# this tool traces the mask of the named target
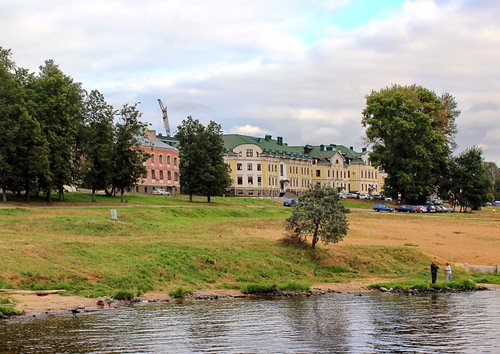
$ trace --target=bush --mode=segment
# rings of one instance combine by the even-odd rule
[[[247,294],[267,294],[276,293],[278,290],[276,285],[252,284],[245,284],[247,285],[242,285],[241,290],[242,293]]]
[[[170,291],[169,295],[175,298],[182,298],[189,295],[192,295],[193,291],[189,289],[179,288]]]
[[[279,290],[282,291],[308,291],[310,290],[310,286],[305,284],[293,282],[292,282],[285,285],[279,287]]]
[[[0,305],[0,316],[7,316],[18,315],[23,313],[13,307],[9,306]]]
[[[113,299],[121,301],[130,301],[135,298],[135,295],[130,291],[122,290],[120,291],[119,291],[113,295]]]

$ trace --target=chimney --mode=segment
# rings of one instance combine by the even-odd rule
[[[154,130],[148,130],[146,134],[147,138],[153,141],[156,140],[156,131]]]
[[[283,137],[279,137],[278,135],[277,140],[277,144],[279,145],[283,145]]]
[[[265,139],[266,141],[270,141],[272,138],[272,136],[270,135],[265,135]]]
[[[354,151],[352,150],[354,150],[353,146],[350,146],[350,150]]]
[[[324,151],[325,149],[325,147],[322,143],[320,146],[320,151]]]
[[[363,147],[362,150],[363,153],[367,152],[367,148],[365,147]]]

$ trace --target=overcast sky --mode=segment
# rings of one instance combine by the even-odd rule
[[[482,147],[486,161],[500,162],[500,1],[492,0],[213,0],[91,0],[83,1],[61,0],[0,0],[0,46],[11,49],[16,65],[36,71],[45,59],[53,59],[64,72],[88,90],[99,89],[116,108],[125,103],[140,102],[143,119],[160,133],[163,129],[157,98],[161,98],[168,107],[172,132],[188,114],[205,124],[212,120],[221,124],[225,133],[282,136],[289,145],[333,143],[353,146],[359,151],[364,146],[361,116],[367,94],[395,83],[405,85],[416,83],[441,94],[446,91],[455,97],[462,113],[458,120],[457,153],[473,145]]]

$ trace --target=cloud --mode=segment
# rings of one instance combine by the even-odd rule
[[[151,0],[140,2],[128,0],[73,2],[58,0],[48,2],[3,0],[0,5],[0,37],[4,47],[11,48],[17,64],[35,71],[45,58],[53,58],[63,70],[88,89],[98,88],[115,104],[140,101],[144,119],[158,130],[162,130],[161,114],[156,99],[161,97],[168,106],[172,130],[189,114],[207,123],[210,119],[222,124],[224,130],[281,136],[291,145],[314,143],[336,143],[359,148],[363,146],[363,131],[361,117],[366,95],[394,83],[424,85],[437,93],[448,92],[455,96],[462,114],[457,121],[459,150],[474,145],[485,144],[485,158],[500,163],[500,153],[493,141],[500,128],[500,121],[497,116],[500,99],[500,82],[497,69],[500,56],[500,3],[489,1],[455,0],[406,0],[399,6],[378,13],[360,24],[346,25],[337,21],[360,4],[355,1],[324,1],[244,0],[229,2],[221,0],[189,1],[174,0],[168,1]]]

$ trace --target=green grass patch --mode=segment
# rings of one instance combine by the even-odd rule
[[[135,298],[135,294],[133,292],[125,290],[120,290],[113,295],[112,298],[119,301],[130,301],[134,299]]]
[[[4,305],[0,305],[0,316],[8,316],[19,315],[23,313],[13,307]]]
[[[181,288],[177,288],[169,292],[169,295],[175,298],[181,298],[192,295],[193,294],[193,290],[180,287]]]
[[[409,292],[415,290],[421,292],[430,292],[446,290],[473,290],[478,289],[476,282],[471,279],[463,279],[450,282],[439,282],[434,284],[427,282],[418,282],[416,283],[412,282],[390,283],[378,283],[369,285],[369,289],[375,289],[379,290],[383,288],[388,289],[393,289],[394,291]]]
[[[472,278],[475,282],[479,283],[492,284],[500,284],[500,274],[490,274],[478,273],[474,273],[473,275],[472,273]]]

